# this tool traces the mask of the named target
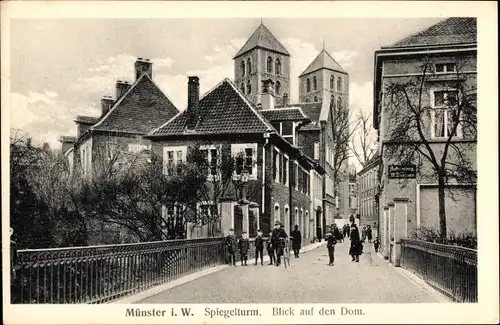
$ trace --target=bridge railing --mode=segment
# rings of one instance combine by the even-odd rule
[[[414,273],[432,286],[456,301],[461,302],[477,302],[478,297],[477,288],[477,251],[472,249],[456,246],[446,245],[411,239],[406,239],[401,241],[401,266],[406,269]]]
[[[102,303],[158,285],[204,268],[224,264],[226,259],[224,238],[203,238],[205,239],[177,240],[144,243],[66,248],[26,250],[18,251],[20,266],[13,281],[11,294],[13,303],[34,304]]]

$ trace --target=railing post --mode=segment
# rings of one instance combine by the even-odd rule
[[[406,235],[407,229],[407,208],[408,198],[394,198],[395,205],[394,210],[395,213],[394,218],[394,240],[395,242],[394,266],[400,266],[401,250],[401,239],[406,238],[407,234]]]

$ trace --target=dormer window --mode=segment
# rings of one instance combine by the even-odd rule
[[[435,73],[456,73],[456,64],[454,63],[436,63],[435,66]]]

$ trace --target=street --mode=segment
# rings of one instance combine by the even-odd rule
[[[328,266],[328,254],[325,246],[320,247],[301,255],[299,259],[291,258],[291,267],[285,269],[283,265],[279,267],[264,265],[253,266],[253,259],[247,267],[241,267],[239,262],[236,267],[227,268],[221,271],[174,288],[143,300],[137,303],[279,303],[429,303],[437,301],[412,282],[396,271],[373,252],[366,245],[365,252],[360,258],[360,263],[352,262],[348,253],[349,241],[337,245],[335,255],[335,266]]]

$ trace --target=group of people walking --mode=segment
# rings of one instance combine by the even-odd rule
[[[329,266],[334,266],[334,258],[335,246],[338,242],[342,242],[347,236],[350,240],[349,254],[353,262],[359,262],[359,257],[363,251],[363,244],[367,238],[370,244],[372,240],[372,231],[370,226],[363,227],[361,234],[355,222],[352,222],[343,226],[341,231],[335,223],[329,227],[329,231],[325,235],[324,240],[326,240],[329,258]],[[302,240],[302,236],[296,224],[289,237],[282,223],[275,222],[274,228],[269,234],[269,239],[266,245],[266,249],[270,260],[268,265],[280,266],[285,247],[285,239],[289,238],[291,242],[291,247],[294,253],[295,258],[299,258]],[[242,267],[247,265],[250,243],[246,232],[242,232],[242,237],[238,240],[234,233],[234,229],[231,228],[228,235],[225,240],[227,251],[229,255],[229,265],[236,266],[236,253],[239,253]],[[259,229],[255,241],[255,266],[260,260],[260,264],[263,265],[264,240],[262,231]],[[376,252],[378,249],[378,241],[376,238],[374,242]]]

